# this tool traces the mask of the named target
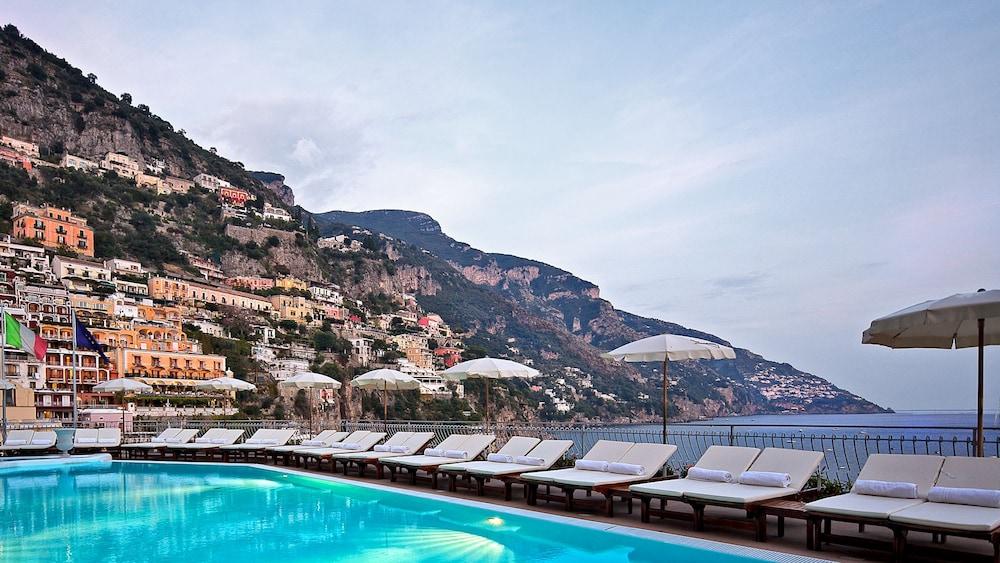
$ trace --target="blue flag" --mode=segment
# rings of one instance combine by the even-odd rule
[[[105,354],[102,346],[84,324],[83,324],[76,319],[75,327],[76,325],[75,343],[76,347],[96,351],[105,362],[110,363],[110,359]]]

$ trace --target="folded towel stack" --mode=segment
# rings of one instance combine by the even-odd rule
[[[734,480],[732,473],[724,470],[717,470],[694,467],[688,468],[687,478],[696,480],[714,482],[732,483]]]
[[[445,457],[445,450],[441,449],[433,448],[429,448],[424,451],[424,455],[434,457]]]
[[[402,454],[407,454],[411,453],[411,449],[407,446],[397,445],[399,446],[391,446],[390,450],[392,454],[393,453]]]
[[[615,462],[608,465],[607,471],[612,473],[628,475],[644,475],[646,471],[644,465],[635,464],[621,463]]]
[[[739,476],[739,484],[769,487],[785,488],[791,486],[791,477],[788,473],[756,471],[745,471]]]
[[[601,460],[590,460],[580,459],[575,461],[574,465],[575,469],[590,471],[596,471],[607,472],[608,470],[609,462]]]
[[[514,463],[514,457],[506,454],[492,453],[487,456],[487,461],[491,462],[502,463]]]
[[[384,445],[377,445],[373,447],[373,451],[376,452],[391,452],[392,450],[392,446],[382,444]]]
[[[302,441],[300,445],[310,447],[317,447],[324,446],[327,444],[321,440],[309,439],[311,440],[306,440]]]
[[[470,456],[469,455],[468,452],[463,450],[446,450],[444,453],[445,457],[456,459],[464,459]]]
[[[885,481],[875,480],[864,480],[860,479],[855,482],[852,492],[856,494],[884,497],[911,499],[918,498],[918,486],[914,483]]]
[[[545,460],[539,457],[523,456],[518,456],[514,458],[514,463],[525,465],[536,466],[540,467],[545,465]]]
[[[994,508],[1000,508],[1000,490],[984,489],[943,487],[936,486],[931,488],[928,494],[928,501],[938,503],[958,504]]]

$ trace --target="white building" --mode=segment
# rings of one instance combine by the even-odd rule
[[[262,215],[264,220],[277,220],[291,222],[294,220],[290,213],[284,209],[279,207],[274,206],[265,202]]]
[[[60,161],[60,166],[64,168],[71,168],[87,172],[94,172],[99,169],[100,163],[67,153],[65,153]]]
[[[211,175],[202,173],[194,177],[195,184],[204,188],[214,191],[224,187],[231,187],[231,184],[227,181]]]

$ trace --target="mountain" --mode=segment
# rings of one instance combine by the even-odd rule
[[[419,303],[475,332],[489,334],[482,340],[491,353],[510,355],[513,349],[546,368],[577,368],[596,392],[614,395],[618,407],[604,410],[640,416],[651,409],[638,396],[658,397],[658,365],[634,366],[610,363],[600,358],[599,353],[638,338],[664,333],[682,334],[731,345],[717,336],[669,322],[643,317],[619,310],[601,297],[598,286],[550,264],[505,254],[487,253],[445,235],[439,223],[425,213],[396,210],[380,210],[361,212],[334,211],[312,215],[323,234],[346,233],[352,226],[389,237],[418,252],[400,252],[396,261],[433,266],[434,275],[447,281],[448,291],[416,292]],[[787,364],[771,361],[738,346],[735,362],[690,362],[671,365],[674,415],[682,418],[772,412],[878,412],[883,409],[814,375],[803,372]],[[573,393],[575,399],[587,394]]]
[[[654,420],[659,417],[657,366],[619,364],[602,359],[599,352],[638,337],[667,331],[724,342],[721,338],[682,326],[621,311],[600,297],[599,287],[555,266],[514,256],[485,253],[448,237],[429,215],[405,211],[337,212],[314,214],[292,205],[294,195],[279,172],[253,172],[196,143],[128,94],[114,95],[100,87],[97,79],[47,51],[9,25],[0,29],[0,134],[39,144],[38,164],[31,173],[0,165],[0,220],[7,231],[12,201],[56,204],[82,216],[94,227],[97,258],[118,257],[138,260],[151,269],[184,276],[199,276],[196,264],[207,258],[227,276],[254,275],[272,276],[291,275],[310,281],[337,283],[358,307],[354,313],[393,313],[412,294],[423,310],[437,313],[463,336],[467,355],[487,353],[533,363],[546,375],[529,386],[519,382],[498,387],[496,399],[501,419],[578,419],[610,421]],[[881,408],[816,376],[737,348],[737,361],[679,363],[672,366],[672,416],[679,418],[770,412],[877,412]],[[259,210],[266,202],[286,210],[306,228],[274,227],[226,216],[216,193],[200,188],[164,196],[113,173],[96,176],[55,165],[67,153],[98,161],[108,152],[121,152],[146,165],[161,166],[165,173],[188,179],[205,172],[249,191],[256,199],[246,204]],[[435,416],[474,409],[479,398],[476,383],[469,383],[470,400],[408,405],[406,416]],[[318,246],[319,233],[346,235],[363,243],[358,252],[342,253]],[[310,344],[313,333],[297,327],[281,337]],[[223,324],[239,325],[226,311],[217,311]],[[363,405],[348,394],[351,412],[358,413]],[[233,365],[248,363],[233,352]]]

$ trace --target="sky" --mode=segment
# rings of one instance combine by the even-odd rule
[[[412,209],[434,215],[448,234],[481,249],[543,260],[595,283],[618,308],[708,331],[777,361],[785,361],[894,409],[974,409],[976,352],[893,350],[860,344],[861,333],[873,319],[923,300],[1000,284],[1000,2],[948,2],[294,2],[71,3],[15,0],[6,2],[0,16],[116,93],[127,92],[200,143],[252,169],[281,172],[307,210]],[[987,407],[1000,407],[1000,352],[987,352]]]

